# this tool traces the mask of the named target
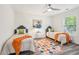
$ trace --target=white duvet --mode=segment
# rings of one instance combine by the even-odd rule
[[[3,50],[1,54],[2,55],[7,55],[11,53],[15,53],[15,51],[12,45],[13,39],[18,38],[16,37],[20,37],[26,34],[20,34],[18,35],[16,34],[12,36],[11,39],[9,39],[5,45]],[[21,52],[22,51],[24,51],[29,50],[35,52],[34,44],[33,39],[34,38],[26,38],[28,39],[24,39],[22,42]]]

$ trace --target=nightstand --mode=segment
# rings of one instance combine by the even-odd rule
[[[34,36],[34,38],[44,38],[45,36],[45,34],[43,32],[37,31]]]

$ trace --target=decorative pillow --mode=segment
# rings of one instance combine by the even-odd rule
[[[17,29],[17,34],[25,34],[25,29]]]

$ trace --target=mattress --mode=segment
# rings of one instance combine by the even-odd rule
[[[14,35],[9,39],[5,45],[1,54],[2,55],[7,55],[11,53],[15,53],[15,51],[12,45],[13,39],[20,37],[24,35],[27,35],[25,34],[18,34],[20,35],[16,34]],[[24,39],[22,42],[21,50],[19,51],[24,51],[29,50],[35,52],[34,43],[33,38],[26,38],[28,39]]]

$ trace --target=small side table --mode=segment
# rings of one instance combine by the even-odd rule
[[[45,34],[41,32],[40,33],[39,31],[35,33],[34,38],[44,38],[45,36]]]

